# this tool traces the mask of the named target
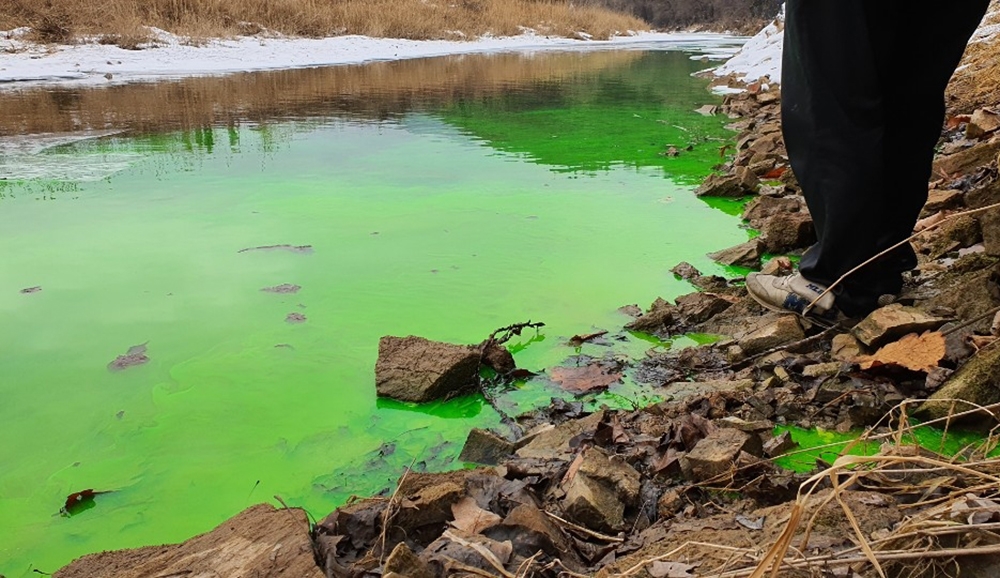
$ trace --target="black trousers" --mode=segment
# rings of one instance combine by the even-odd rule
[[[782,119],[784,136],[791,166],[799,181],[816,228],[818,242],[801,258],[800,271],[806,278],[828,286],[852,268],[910,235],[926,199],[934,149],[941,131],[945,108],[944,92],[969,39],[985,13],[989,0],[962,0],[922,3],[899,0],[787,0],[782,79]],[[908,244],[852,274],[835,292],[837,306],[847,315],[861,315],[874,309],[879,295],[900,292],[903,272],[914,268],[918,261]]]

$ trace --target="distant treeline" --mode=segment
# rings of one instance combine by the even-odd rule
[[[668,29],[701,26],[717,29],[725,28],[749,33],[755,32],[764,21],[769,21],[777,15],[783,0],[582,0],[581,4],[599,5],[618,11],[630,13],[658,28]]]

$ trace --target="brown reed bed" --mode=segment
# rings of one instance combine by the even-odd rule
[[[151,26],[196,39],[258,34],[266,30],[290,36],[324,37],[350,34],[411,39],[466,39],[488,35],[503,36],[520,34],[526,28],[542,34],[569,37],[587,35],[601,39],[633,30],[647,30],[649,26],[637,18],[596,6],[580,6],[568,0],[142,0],[6,0],[0,3],[0,30],[30,26],[33,39],[40,42],[65,43],[87,36],[128,48],[137,48],[150,37],[145,27]]]

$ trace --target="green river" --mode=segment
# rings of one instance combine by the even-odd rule
[[[721,101],[692,72],[708,66],[685,51],[652,47],[640,50],[484,55],[171,81],[104,88],[0,91],[0,392],[0,572],[11,578],[47,573],[88,552],[185,540],[258,502],[281,500],[321,517],[351,496],[385,491],[408,465],[431,470],[453,468],[469,428],[497,426],[499,416],[478,396],[423,407],[375,399],[374,366],[381,335],[413,335],[459,343],[479,342],[500,326],[529,319],[547,324],[508,343],[520,367],[541,372],[579,353],[602,356],[607,345],[568,346],[568,337],[605,328],[617,334],[628,319],[617,307],[691,291],[668,270],[684,259],[708,273],[725,274],[705,253],[747,240],[733,203],[699,201],[690,190],[719,160],[719,149],[731,136],[724,117],[700,116],[694,109]],[[510,412],[528,410],[561,393],[542,374],[500,399]],[[585,401],[622,407],[654,400],[656,391],[629,380]],[[637,357],[649,349],[682,345],[625,333],[613,351]],[[58,514],[68,494],[89,488],[112,491],[71,517]],[[149,362],[119,370],[108,368],[113,359],[144,343]],[[297,294],[261,291],[281,283],[301,286]]]

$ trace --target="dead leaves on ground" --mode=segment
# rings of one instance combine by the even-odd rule
[[[928,373],[935,368],[944,357],[946,352],[945,337],[940,332],[930,331],[919,335],[915,333],[909,334],[897,341],[886,345],[872,355],[860,358],[860,369],[868,370],[884,366],[902,368],[912,371]]]
[[[551,369],[551,380],[565,390],[576,393],[585,393],[606,388],[612,384],[618,382],[622,377],[622,373],[616,369],[605,367],[600,364],[595,363],[578,367],[555,367]]]

